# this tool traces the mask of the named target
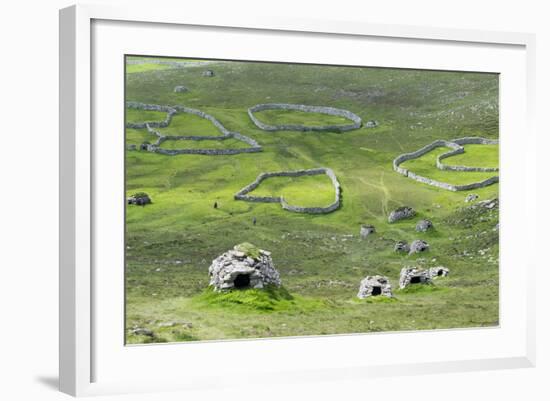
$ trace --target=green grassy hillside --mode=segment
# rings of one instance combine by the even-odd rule
[[[211,114],[229,129],[256,139],[264,148],[261,153],[220,156],[188,155],[170,156],[138,151],[126,152],[126,193],[144,191],[152,197],[153,205],[127,207],[126,296],[128,343],[328,334],[359,332],[490,326],[498,324],[498,231],[493,230],[498,220],[498,210],[481,207],[467,209],[466,193],[447,191],[413,181],[392,171],[392,160],[401,153],[413,151],[437,139],[450,139],[466,136],[498,137],[498,75],[488,74],[255,63],[217,62],[193,67],[133,70],[127,75],[126,100],[167,105],[185,105]],[[302,215],[283,210],[280,205],[235,201],[232,196],[263,172],[314,168],[332,167],[342,186],[342,207],[329,215]],[[271,252],[285,288],[281,292],[242,292],[221,298],[208,291],[208,267],[214,258],[241,242],[250,242]],[[340,133],[263,132],[250,121],[246,110],[255,104],[280,102],[330,106],[347,109],[366,120],[377,120],[381,126]],[[438,279],[434,287],[395,292],[395,301],[355,299],[361,278],[376,274],[388,275],[396,291],[400,268],[410,265],[425,267],[444,265],[452,271],[449,277]],[[324,206],[333,200],[333,190],[326,175],[312,177],[267,179],[252,193],[258,195],[283,195],[289,202],[303,206]],[[441,148],[403,166],[425,175],[455,183],[468,183],[493,174],[439,171],[435,167],[435,158]],[[498,147],[467,145],[465,154],[444,160],[449,164],[498,166]],[[177,116],[175,125],[163,130],[173,135],[218,134],[206,121],[190,116]],[[395,254],[392,247],[397,240],[411,241],[418,238],[429,241],[430,251],[417,257]],[[238,141],[166,141],[162,147],[238,147]],[[389,211],[405,204],[419,211],[415,219],[387,224]],[[300,123],[299,113],[259,113],[259,117],[272,123]],[[127,144],[137,144],[156,139],[144,130],[127,129]],[[423,217],[434,221],[434,232],[415,233],[415,222]],[[482,200],[498,197],[498,184],[475,191]],[[375,225],[377,233],[362,241],[358,236],[361,223]],[[334,123],[334,116],[310,116],[309,124]],[[131,121],[149,120],[151,112],[130,111]],[[135,327],[152,329],[153,335],[135,335],[130,331]],[[176,85],[186,85],[188,93],[173,93]],[[206,67],[216,72],[214,77],[201,76]]]

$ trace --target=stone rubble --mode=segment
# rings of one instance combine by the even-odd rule
[[[430,220],[424,219],[418,222],[415,229],[416,229],[417,232],[425,232],[433,228],[433,224]]]
[[[477,194],[473,193],[472,194],[468,194],[465,199],[465,202],[471,202],[479,198],[479,196]]]
[[[394,249],[395,252],[400,252],[409,253],[410,251],[410,247],[406,241],[399,241],[395,244]]]
[[[419,240],[414,240],[411,244],[410,248],[409,255],[413,254],[418,253],[424,252],[429,250],[429,245],[426,241],[417,239]]]
[[[403,206],[396,209],[391,212],[388,218],[388,223],[393,223],[397,221],[410,218],[415,216],[416,215],[416,211],[411,207],[407,206]]]

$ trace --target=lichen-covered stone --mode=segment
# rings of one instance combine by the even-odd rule
[[[258,248],[248,243],[244,243],[236,246],[213,260],[209,268],[210,284],[217,291],[225,291],[235,289],[258,288],[263,288],[268,285],[281,286],[280,276],[273,263],[270,252]]]
[[[433,228],[433,223],[429,220],[423,219],[418,222],[416,226],[416,231],[419,232],[425,232]]]
[[[426,241],[422,240],[414,240],[411,244],[409,254],[413,254],[418,253],[425,252],[429,250],[429,245]]]
[[[391,285],[387,277],[378,275],[374,276],[368,276],[361,281],[358,294],[357,295],[358,298],[363,299],[372,296],[376,296],[380,295],[389,297],[393,296],[392,292]]]
[[[388,223],[393,223],[397,221],[414,217],[416,215],[416,211],[411,207],[407,206],[403,206],[398,208],[391,212],[388,218]]]
[[[400,274],[399,285],[401,289],[415,284],[428,284],[432,283],[432,281],[429,272],[426,270],[420,269],[416,267],[411,267],[409,266],[402,269]]]
[[[362,239],[364,239],[371,234],[375,233],[376,231],[374,226],[370,225],[362,225],[360,229],[360,235]]]
[[[433,267],[428,269],[428,274],[430,278],[444,277],[449,275],[449,269],[445,267],[441,266],[436,266],[438,267]]]
[[[409,253],[410,249],[410,247],[406,241],[401,241],[403,240],[399,241],[395,244],[394,249],[395,252],[400,252]]]

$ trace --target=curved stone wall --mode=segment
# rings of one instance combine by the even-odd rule
[[[449,141],[441,140],[437,140],[429,144],[414,152],[402,154],[395,158],[393,162],[393,169],[400,174],[423,183],[452,191],[462,191],[485,187],[499,181],[499,176],[491,177],[483,181],[462,185],[455,185],[431,179],[417,174],[407,169],[400,166],[403,162],[417,158],[439,147],[447,147],[452,150],[438,156],[436,160],[436,167],[442,170],[463,171],[474,171],[489,172],[498,171],[498,168],[471,167],[469,166],[452,166],[443,164],[440,160],[465,152],[463,145],[468,144],[483,144],[490,145],[499,144],[498,140],[489,139],[478,137],[466,137]]]
[[[322,132],[329,131],[344,132],[361,128],[362,121],[359,116],[347,110],[330,107],[320,106],[313,106],[296,104],[270,103],[268,104],[258,104],[248,109],[248,114],[253,123],[259,128],[266,131],[300,131],[304,132],[311,131]],[[319,126],[310,126],[290,124],[272,125],[266,124],[259,120],[253,113],[265,110],[279,110],[300,111],[310,113],[318,113],[342,117],[352,121],[352,124]]]
[[[260,173],[257,178],[234,195],[234,200],[241,200],[251,202],[274,203],[280,203],[282,208],[289,211],[298,213],[319,214],[324,214],[332,212],[336,210],[340,207],[341,197],[341,188],[338,180],[332,169],[323,167],[313,169],[289,171],[271,172]],[[259,186],[263,180],[272,177],[295,177],[317,175],[326,174],[331,181],[335,191],[335,198],[334,202],[327,206],[323,207],[302,207],[289,204],[282,196],[275,197],[251,196],[247,194]]]
[[[167,116],[164,121],[156,122],[126,123],[126,128],[146,128],[149,133],[157,137],[157,140],[152,144],[146,146],[146,150],[152,152],[171,156],[183,154],[220,155],[231,155],[243,153],[253,153],[262,151],[261,145],[253,139],[237,132],[233,132],[228,130],[214,117],[197,109],[181,106],[168,106],[148,104],[133,102],[127,102],[126,105],[129,108],[167,112]],[[164,135],[160,132],[154,129],[168,127],[173,116],[179,113],[183,113],[192,114],[210,121],[222,134],[217,136],[179,135]],[[200,149],[194,148],[172,149],[164,149],[159,146],[164,142],[171,140],[191,140],[195,141],[214,140],[222,141],[230,138],[234,138],[247,144],[251,147],[244,148],[222,149]]]

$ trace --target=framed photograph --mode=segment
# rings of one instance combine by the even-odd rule
[[[60,200],[60,388],[73,395],[179,390],[243,385],[242,378],[261,384],[399,375],[411,370],[422,373],[533,366],[535,357],[533,258],[535,166],[532,129],[534,36],[525,34],[251,17],[240,21],[147,9],[115,9],[103,6],[73,6],[60,12]]]

